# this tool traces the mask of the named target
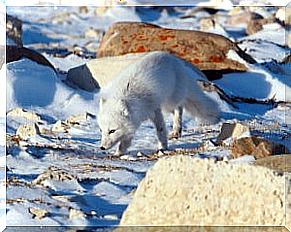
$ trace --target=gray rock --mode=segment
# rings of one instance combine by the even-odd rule
[[[99,86],[97,82],[94,78],[90,70],[87,66],[86,64],[70,69],[68,72],[68,73],[66,81],[75,85],[84,90],[92,92],[93,91],[99,88]]]

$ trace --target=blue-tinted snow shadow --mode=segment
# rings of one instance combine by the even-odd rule
[[[239,108],[235,111],[227,112],[221,112],[220,117],[222,118],[220,119],[229,120],[236,119],[241,121],[248,120],[258,117],[262,116],[270,110],[274,108],[273,107],[272,105],[260,104],[239,103],[238,103],[234,104]]]
[[[90,227],[91,226],[111,226],[118,225],[121,217],[123,213],[127,207],[127,205],[125,204],[112,203],[101,198],[101,197],[91,194],[86,194],[82,195],[77,195],[71,198],[70,200],[71,202],[75,202],[84,212],[90,212],[95,211],[97,215],[95,216],[97,217],[87,218]],[[119,218],[115,219],[107,219],[102,217],[107,215],[115,215]]]
[[[230,95],[250,98],[263,99],[268,98],[269,95],[271,90],[271,83],[269,83],[266,79],[265,75],[260,73],[254,72],[246,72],[244,73],[236,73],[226,74],[222,76],[224,77],[220,79],[215,81],[214,82],[228,94]]]

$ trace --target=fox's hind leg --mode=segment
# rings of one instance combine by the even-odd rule
[[[172,131],[169,136],[170,139],[176,139],[180,137],[181,137],[182,129],[182,119],[183,109],[180,105],[178,108],[174,110],[173,121],[173,127]]]
[[[156,128],[158,138],[159,142],[158,147],[159,150],[166,150],[168,146],[167,136],[167,132],[165,124],[163,115],[162,114],[161,109],[156,109],[154,113],[154,117],[151,119],[153,122]]]
[[[115,153],[115,155],[119,155],[117,156],[125,154],[127,150],[131,144],[132,138],[130,137],[125,137],[127,138],[123,138],[120,142]]]

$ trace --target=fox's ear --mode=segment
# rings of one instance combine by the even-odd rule
[[[99,105],[100,109],[102,108],[106,100],[104,99],[106,98],[101,97],[99,101]]]

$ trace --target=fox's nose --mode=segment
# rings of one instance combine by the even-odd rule
[[[105,150],[105,147],[101,146],[100,148],[101,150]]]

